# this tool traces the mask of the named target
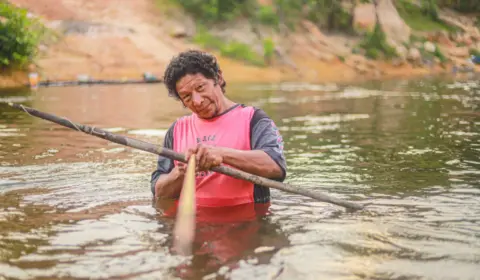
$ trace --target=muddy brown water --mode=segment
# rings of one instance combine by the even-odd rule
[[[232,210],[209,214],[216,217],[234,216],[231,222],[198,225],[194,258],[183,258],[171,253],[173,220],[163,214],[163,208],[152,203],[149,185],[150,174],[155,167],[156,156],[104,141],[33,117],[0,103],[0,279],[333,279],[480,279],[480,84],[478,77],[454,78],[435,77],[415,80],[387,81],[343,86],[287,83],[279,85],[229,85],[228,95],[236,101],[261,107],[275,120],[285,140],[285,151],[288,163],[288,182],[368,205],[365,211],[355,212],[300,196],[274,190],[272,205],[268,216],[248,219]],[[102,86],[0,91],[0,101],[20,103],[82,123],[159,144],[171,122],[187,112],[178,102],[168,97],[162,85],[134,85],[130,86]]]

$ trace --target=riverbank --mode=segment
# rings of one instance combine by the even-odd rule
[[[194,48],[209,50],[216,53],[225,76],[231,83],[262,82],[272,83],[289,81],[322,83],[339,82],[353,82],[375,79],[406,78],[432,74],[451,73],[458,67],[471,67],[470,71],[480,72],[480,67],[468,64],[469,50],[478,49],[480,34],[468,17],[442,10],[442,16],[448,21],[465,29],[461,36],[456,34],[449,35],[442,31],[423,31],[413,30],[404,23],[390,1],[384,0],[386,4],[382,6],[379,20],[384,22],[386,35],[396,47],[400,57],[390,60],[368,58],[367,54],[356,48],[363,37],[323,32],[309,21],[302,21],[297,30],[281,36],[266,27],[257,31],[262,36],[267,36],[274,41],[276,56],[268,66],[257,66],[240,57],[234,58],[208,46],[214,38],[233,42],[238,46],[248,47],[242,55],[263,47],[252,30],[242,27],[249,22],[238,22],[211,29],[199,39],[198,26],[190,16],[180,11],[159,7],[158,2],[151,0],[138,0],[133,3],[122,1],[105,2],[100,0],[60,1],[38,0],[10,0],[12,4],[26,8],[56,34],[56,38],[40,46],[40,52],[36,60],[40,79],[54,81],[77,80],[79,76],[87,76],[93,79],[142,79],[143,73],[150,73],[160,79],[171,57],[184,50]],[[375,22],[375,7],[370,4],[362,4],[354,9],[355,19],[354,23],[370,30]],[[0,87],[22,86],[28,83],[27,73],[15,72],[0,76]],[[394,25],[384,20],[382,14],[401,20]],[[416,38],[407,42],[395,42],[394,37]],[[444,55],[445,61],[440,60]]]
[[[326,83],[353,83],[378,79],[415,78],[429,75],[452,74],[453,65],[437,66],[428,68],[420,67],[413,67],[412,65],[394,66],[384,63],[375,69],[379,71],[360,75],[349,67],[340,62],[329,63],[319,62],[315,63],[307,62],[303,63],[308,64],[308,68],[295,72],[285,67],[275,67],[261,68],[244,65],[230,59],[220,57],[219,62],[223,68],[224,75],[228,79],[229,83],[270,83],[293,82]],[[19,71],[0,76],[0,88],[25,87],[28,83],[28,73]],[[124,75],[124,72],[119,75],[114,75],[118,72],[116,68],[109,69],[105,69],[106,74],[99,73],[91,78],[98,79],[117,79],[119,80],[127,78],[134,79],[141,79],[141,73],[131,71],[130,75]],[[65,75],[57,74],[56,78],[61,81],[77,80],[74,75]],[[478,65],[474,71],[480,74],[480,68]],[[303,66],[301,61],[297,64]]]

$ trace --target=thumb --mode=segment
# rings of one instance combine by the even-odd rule
[[[188,149],[187,150],[185,154],[185,160],[187,160],[188,161],[191,155],[197,152],[197,147],[193,147]]]
[[[222,157],[218,156],[217,155],[214,159],[213,164],[214,166],[218,166],[218,165],[222,164],[223,160]]]

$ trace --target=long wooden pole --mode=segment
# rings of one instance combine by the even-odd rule
[[[163,147],[139,140],[116,134],[97,128],[72,122],[70,120],[46,113],[19,104],[7,103],[12,107],[23,111],[33,116],[41,118],[75,130],[101,138],[115,143],[134,148],[159,155],[181,162],[188,163],[184,155]],[[276,181],[255,175],[236,169],[222,165],[210,169],[213,171],[239,179],[245,180],[261,186],[275,189],[312,198],[316,200],[333,204],[354,210],[359,210],[363,209],[363,205],[347,201],[314,191],[289,184]]]
[[[176,221],[174,231],[174,251],[182,255],[189,255],[193,252],[191,251],[195,233],[195,225],[196,205],[195,201],[196,197],[195,192],[196,189],[195,184],[195,155],[192,155],[189,160],[179,200],[178,209],[176,217]]]

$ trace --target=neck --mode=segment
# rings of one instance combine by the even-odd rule
[[[220,106],[216,115],[219,115],[223,113],[236,104],[236,103],[224,97],[222,101],[219,105],[221,105]]]

